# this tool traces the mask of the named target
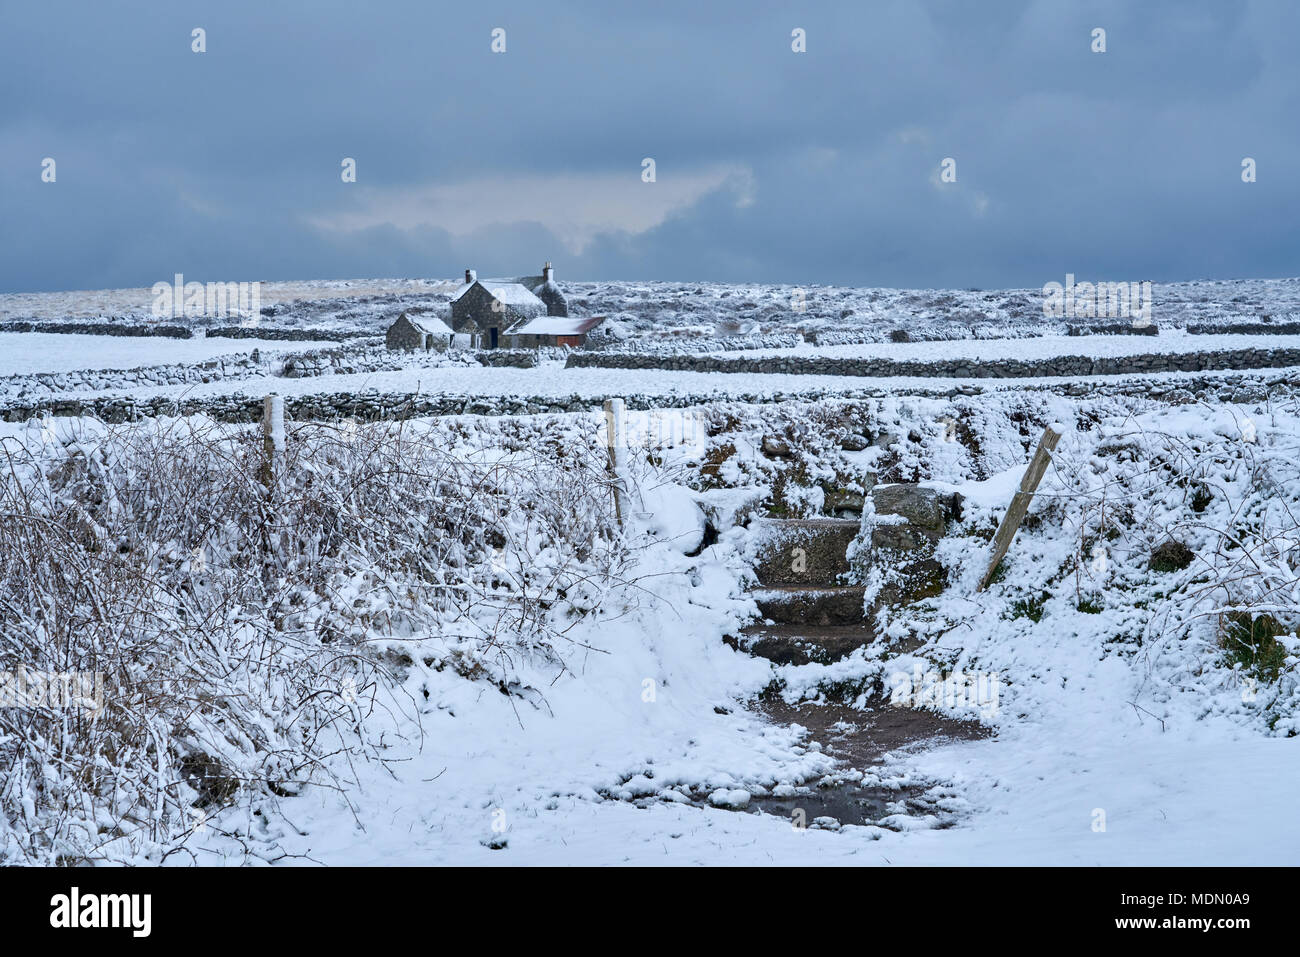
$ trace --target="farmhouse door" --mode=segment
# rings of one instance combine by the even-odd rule
[[[499,331],[498,327],[490,327],[490,348],[494,349],[498,347],[498,343]]]

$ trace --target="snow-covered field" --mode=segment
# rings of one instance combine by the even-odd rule
[[[0,294],[0,320],[17,319],[83,319],[127,315],[149,316],[155,299],[150,287],[85,291]],[[437,280],[419,280],[382,279],[378,280],[321,280],[300,282],[290,281],[262,282],[261,299],[264,306],[301,301],[372,296],[438,292],[455,287],[451,283]],[[173,284],[174,276],[160,277],[160,281]]]
[[[1183,404],[1099,393],[1070,396],[1033,387],[1054,380],[979,380],[981,395],[959,394],[968,381],[565,368],[553,360],[529,369],[451,365],[352,375],[250,378],[131,389],[143,397],[378,392],[540,396],[715,396],[674,423],[706,423],[689,441],[634,449],[621,458],[622,506],[615,512],[601,415],[462,416],[391,423],[289,423],[269,494],[259,433],[194,417],[114,426],[71,418],[1,424],[0,667],[109,667],[112,682],[102,720],[75,727],[0,708],[0,862],[434,864],[1300,864],[1300,760],[1300,406],[1293,389],[1266,391],[1267,372],[1240,374],[1242,396]],[[756,620],[753,514],[792,518],[829,515],[831,494],[862,496],[860,542],[872,541],[871,484],[912,483],[964,499],[936,549],[945,587],[879,607],[870,604],[888,567],[854,568],[867,593],[877,640],[835,661],[775,664],[727,640]],[[996,676],[996,708],[929,701],[926,716],[977,724],[987,736],[970,740],[921,734],[873,760],[847,760],[815,725],[774,720],[763,702],[841,714],[840,731],[893,711],[893,679],[915,671]],[[775,350],[779,354],[975,360],[1300,346],[1300,336],[1187,335],[1164,323],[1160,335],[884,343]],[[0,375],[192,363],[253,349],[304,352],[330,343],[0,334]],[[788,288],[610,282],[574,285],[587,306],[620,306],[634,332],[660,311],[667,327],[713,329],[734,300],[756,303]],[[814,290],[812,318],[888,331],[906,306],[937,330],[941,311],[981,303],[1024,331],[1017,293]],[[285,324],[377,323],[396,296],[444,295],[414,282],[284,286]],[[1295,309],[1300,282],[1158,285],[1158,299],[1197,321]],[[1028,518],[991,587],[978,590],[993,533],[1046,423],[1064,433]],[[850,786],[898,796],[867,823],[805,827],[759,808],[775,797],[809,801]],[[0,316],[100,315],[120,304],[112,295],[0,302]],[[821,390],[825,400],[745,404],[729,396]],[[1159,566],[1153,555],[1173,540],[1190,556],[1180,568]],[[1196,382],[1195,374],[1160,374],[1161,386]]]
[[[272,392],[287,396],[356,393],[368,390],[394,394],[441,394],[461,396],[581,397],[594,399],[620,395],[730,397],[775,393],[840,392],[847,394],[875,393],[883,389],[918,391],[954,389],[976,380],[982,390],[1006,390],[1037,386],[1058,387],[1067,384],[1100,384],[1133,376],[1033,377],[971,380],[944,376],[896,376],[887,378],[779,373],[734,373],[716,374],[659,369],[565,368],[563,362],[551,360],[532,368],[488,367],[460,363],[389,371],[288,378],[264,373],[203,383],[136,386],[129,393],[137,397],[197,398],[240,395],[259,397]],[[871,347],[871,355],[922,360],[968,356],[974,361],[1001,358],[1026,359],[1085,354],[1093,340],[1063,337],[1051,340],[1034,340],[1034,349],[1019,348],[1019,343],[974,342],[918,343],[870,347],[825,347],[793,354],[864,354],[860,350]],[[1161,352],[1152,338],[1107,336],[1098,345],[1098,354],[1114,356]],[[1261,348],[1257,336],[1193,336],[1209,349]],[[245,346],[234,351],[312,348],[315,343],[260,343],[254,340],[227,340]],[[1147,378],[1167,385],[1196,382],[1200,376],[1194,373],[1165,373]],[[1300,337],[1268,337],[1266,347],[1300,347]],[[121,394],[121,389],[85,389],[63,394],[90,397]],[[1216,377],[1266,376],[1284,371],[1264,369],[1247,373],[1219,372]],[[1175,342],[1164,352],[1191,352],[1190,344]],[[68,357],[50,362],[75,365],[83,359]],[[1133,347],[1134,338],[1149,348]]]
[[[892,360],[925,362],[958,359],[977,361],[1019,360],[1028,361],[1083,355],[1097,359],[1149,354],[1194,354],[1211,351],[1268,348],[1295,348],[1300,345],[1300,335],[1261,336],[1238,334],[1188,334],[1179,330],[1169,330],[1157,336],[1127,335],[1062,336],[1050,335],[1019,339],[977,340],[966,339],[892,343],[871,343],[778,349],[744,350],[743,357],[815,355],[837,358],[883,358]],[[724,351],[721,356],[735,355]]]
[[[1064,334],[1072,326],[1128,324],[1128,318],[1047,318],[1042,288],[1011,290],[928,290],[800,285],[795,276],[780,284],[728,284],[704,282],[571,281],[559,263],[557,277],[575,315],[609,316],[631,337],[653,343],[665,338],[687,350],[695,339],[768,334],[830,334],[881,342],[898,329],[915,339],[1027,337]],[[417,306],[446,310],[458,280],[450,277],[425,279],[371,279],[262,282],[263,322],[279,327],[314,327],[380,333],[404,307]],[[1196,325],[1247,324],[1262,325],[1300,322],[1300,278],[1197,281],[1153,284],[1151,320],[1163,330]],[[0,319],[60,320],[119,316],[148,317],[153,300],[149,288],[0,295]],[[183,319],[198,327],[225,324],[226,319]],[[1132,281],[1134,277],[1078,277],[1083,279]],[[1047,276],[1043,283],[1064,281],[1065,276]],[[257,277],[220,277],[225,281]]]
[[[334,346],[334,343],[315,341],[300,342],[247,339],[206,338],[176,339],[161,337],[122,337],[95,335],[0,332],[0,376],[30,373],[59,373],[83,370],[115,370],[176,363],[196,363],[222,356],[243,353],[258,349],[264,352],[289,351]]]

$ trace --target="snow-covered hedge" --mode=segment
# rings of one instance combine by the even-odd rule
[[[242,805],[252,826],[267,820],[260,809],[308,786],[343,787],[351,758],[383,759],[366,727],[370,712],[407,707],[397,672],[415,651],[427,667],[452,668],[512,695],[529,693],[512,682],[510,662],[517,655],[562,664],[566,629],[598,606],[624,560],[610,530],[612,507],[593,421],[572,431],[484,441],[477,432],[409,423],[369,426],[291,425],[268,482],[260,435],[195,418],[119,428],[72,422],[32,429],[0,442],[0,693],[19,696],[0,710],[0,862],[60,863],[154,861],[188,852],[220,810]],[[55,683],[85,675],[92,693],[59,703],[28,698],[50,675]],[[247,853],[267,854],[265,842],[253,840]]]

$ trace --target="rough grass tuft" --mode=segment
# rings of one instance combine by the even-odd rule
[[[1227,652],[1229,660],[1262,679],[1269,681],[1276,681],[1285,663],[1286,649],[1276,638],[1289,632],[1272,615],[1264,614],[1253,616],[1247,611],[1235,611],[1225,615],[1220,642]]]

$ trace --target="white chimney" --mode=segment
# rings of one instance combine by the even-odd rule
[[[543,270],[543,283],[551,282],[553,278],[553,269],[552,265],[549,261],[545,263]]]
[[[466,268],[465,273],[465,283],[468,284],[476,281],[476,270]]]

